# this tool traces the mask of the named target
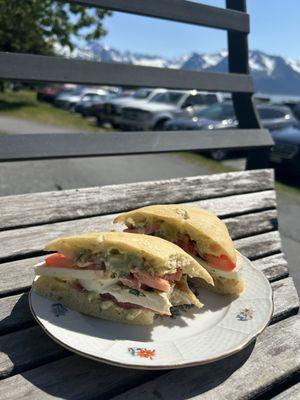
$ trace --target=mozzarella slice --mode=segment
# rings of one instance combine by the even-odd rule
[[[241,268],[239,264],[239,258],[238,260],[237,265],[235,269],[231,271],[226,271],[219,269],[214,268],[212,265],[201,259],[201,261],[199,258],[199,263],[209,272],[212,277],[219,277],[224,278],[237,280],[241,279],[242,275]]]
[[[130,288],[126,288],[112,282],[111,285],[107,284],[103,281],[97,281],[91,282],[87,280],[80,280],[80,284],[86,289],[101,294],[108,293],[115,297],[118,302],[126,302],[148,308],[160,314],[165,314],[170,315],[170,308],[172,305],[169,300],[167,293],[159,292],[152,292],[141,290],[138,291]]]
[[[76,269],[56,267],[49,267],[44,264],[46,263],[40,263],[35,266],[35,274],[45,276],[58,278],[77,279],[102,279],[107,277],[108,273],[102,270],[94,270]],[[109,272],[109,277],[111,274]]]

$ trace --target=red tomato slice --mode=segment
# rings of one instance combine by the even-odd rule
[[[55,253],[46,257],[45,262],[45,264],[49,267],[53,267],[70,268],[74,268],[75,266],[74,262],[69,258],[63,255],[64,254]]]
[[[227,271],[231,271],[237,266],[225,255],[217,256],[211,255],[207,255],[206,254],[205,259],[208,263],[212,265],[217,269],[219,269]]]

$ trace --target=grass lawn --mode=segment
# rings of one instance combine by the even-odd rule
[[[93,123],[77,114],[54,107],[50,104],[37,101],[35,91],[24,91],[14,92],[10,90],[7,90],[3,93],[0,92],[0,116],[8,116],[30,120],[45,124],[72,128],[76,128],[77,130],[97,132],[104,130],[92,124]]]
[[[198,164],[206,167],[211,173],[215,173],[228,172],[234,171],[234,169],[228,166],[223,165],[222,163],[206,157],[195,153],[190,153],[180,152],[179,155],[183,158],[192,163]],[[293,186],[277,181],[276,180],[275,187],[278,194],[283,195],[287,194],[294,195],[297,202],[300,202],[300,187]]]

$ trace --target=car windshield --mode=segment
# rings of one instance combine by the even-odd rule
[[[233,105],[231,104],[215,104],[213,105],[208,107],[204,109],[197,112],[196,116],[200,118],[205,118],[215,120],[222,120],[232,118],[234,118],[235,114],[234,112]]]
[[[166,92],[158,94],[151,99],[150,102],[160,103],[171,104],[177,104],[181,98],[182,98],[183,94],[182,92]]]
[[[132,97],[136,99],[146,99],[149,95],[151,92],[151,90],[144,89],[140,89],[135,92],[134,93]]]

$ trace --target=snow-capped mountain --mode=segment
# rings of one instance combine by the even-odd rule
[[[108,62],[118,62],[148,66],[174,68],[179,68],[189,70],[203,70],[215,72],[225,72],[229,69],[227,60],[228,54],[225,50],[211,54],[205,54],[196,52],[176,58],[167,58],[159,56],[141,54],[129,51],[123,52],[109,47],[93,41],[89,46],[82,48],[78,47],[71,51],[68,48],[56,46],[57,53],[61,54],[68,57]],[[267,54],[258,50],[254,50],[249,52],[249,63],[256,87],[256,91],[265,93],[276,94],[281,94],[300,95],[300,61]]]

